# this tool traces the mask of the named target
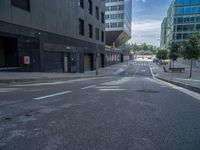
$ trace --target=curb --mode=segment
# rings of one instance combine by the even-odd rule
[[[49,77],[40,78],[24,79],[10,79],[0,80],[0,84],[8,84],[23,83],[38,82],[52,81],[57,80],[67,80],[82,79],[92,78],[99,77],[107,77],[112,75],[98,75],[96,76],[88,76],[80,77],[82,76],[76,77],[62,77],[58,78],[60,77],[55,78],[57,77],[53,78],[47,78]]]
[[[178,82],[173,81],[166,79],[160,77],[156,75],[155,74],[154,70],[150,67],[151,75],[152,73],[153,78],[156,78],[163,81],[173,84],[186,89],[190,90],[194,92],[200,93],[200,88],[185,84]]]
[[[182,87],[186,89],[190,90],[194,92],[200,93],[200,88],[192,86],[186,84],[180,83],[173,81],[165,79],[158,77],[156,77],[156,78],[169,83],[176,85],[180,87]]]

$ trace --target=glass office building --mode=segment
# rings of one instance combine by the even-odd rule
[[[132,12],[132,0],[106,0],[106,45],[117,47],[121,46],[123,44],[131,38],[131,30]]]
[[[168,10],[168,14],[167,19],[168,24],[166,37],[167,39],[167,43],[174,42],[182,44],[185,40],[186,41],[191,34],[198,33],[200,32],[200,0],[173,0]],[[161,41],[163,40],[161,37]],[[161,47],[163,46],[161,43]]]
[[[168,25],[167,22],[168,24],[167,19],[169,18],[165,17],[163,20],[162,24],[161,25],[161,42],[160,40],[161,49],[165,49],[166,47],[167,41],[167,37],[166,39]]]

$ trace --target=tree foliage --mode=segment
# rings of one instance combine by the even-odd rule
[[[146,52],[148,51],[152,53],[156,54],[156,52],[157,52],[159,48],[153,45],[149,45],[145,43],[143,43],[139,45],[135,43],[136,44],[129,44],[129,50],[132,51],[145,51],[143,52],[147,51]]]
[[[190,79],[192,76],[193,60],[196,60],[200,58],[200,34],[194,34],[196,35],[192,35],[189,39],[184,45],[183,49],[182,50],[182,54],[185,59],[187,59],[191,60],[190,71]]]
[[[179,55],[179,45],[176,43],[171,43],[169,46],[169,54],[168,55],[169,59],[174,60],[172,61],[176,61],[178,59]]]
[[[200,55],[200,34],[196,34],[196,35],[191,36],[188,41],[184,44],[184,46],[182,50],[182,54],[185,59],[194,60],[195,60],[199,59]]]
[[[157,50],[156,57],[160,60],[166,60],[167,59],[168,51],[166,50],[159,50],[158,52]]]

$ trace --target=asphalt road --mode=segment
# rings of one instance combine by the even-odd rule
[[[15,85],[0,85],[0,150],[200,150],[200,101],[198,94],[173,86],[152,78],[149,62],[136,62],[128,67],[128,69],[116,76],[101,78],[83,79],[68,81],[64,81]]]

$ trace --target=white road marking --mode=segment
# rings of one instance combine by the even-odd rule
[[[179,91],[192,97],[198,100],[200,100],[200,94],[189,90],[175,85],[161,80],[154,78],[155,81],[162,83],[170,87]]]
[[[118,86],[128,82],[131,81],[132,78],[130,77],[125,77],[121,78],[121,79],[108,82],[103,83],[100,85],[107,86]]]
[[[99,79],[100,78],[101,79],[108,78],[112,78],[110,77],[90,77],[92,78],[77,79],[67,80],[67,81],[63,79],[63,81],[50,82],[46,81],[48,82],[39,83],[25,84],[13,85],[11,86],[18,87],[22,87],[31,86],[32,87],[37,86],[41,86],[54,85],[58,85],[62,84],[71,83],[83,81],[87,81]]]
[[[124,91],[128,89],[126,89],[98,89],[101,91]]]
[[[96,87],[96,85],[91,85],[91,86],[80,88],[83,90],[91,88]]]
[[[146,72],[145,68],[144,70],[140,70],[143,72]]]
[[[120,69],[122,68],[118,69],[115,73],[114,71],[113,75],[117,75],[123,72],[125,69]]]
[[[194,79],[189,79],[177,78],[173,78],[179,80],[191,81],[200,82],[200,80]]]
[[[32,99],[36,100],[39,100],[48,98],[57,96],[65,94],[71,93],[71,91],[67,91],[59,93],[58,93],[44,96],[35,98]]]
[[[4,93],[11,92],[21,89],[19,88],[0,88],[0,93]]]
[[[119,89],[121,87],[119,86],[99,86],[95,88],[99,89]]]
[[[152,80],[156,83],[162,85],[167,85],[167,86],[177,90],[194,98],[198,100],[200,100],[200,94],[189,90],[173,84],[163,81],[159,79],[155,78],[155,76],[153,72],[151,67],[150,66],[151,73],[153,77],[153,79]],[[150,78],[149,80],[151,80]]]

